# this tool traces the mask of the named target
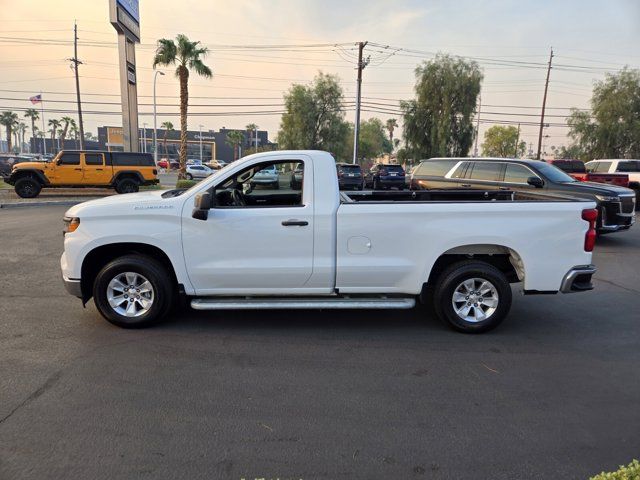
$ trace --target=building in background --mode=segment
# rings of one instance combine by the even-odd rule
[[[240,146],[241,151],[239,157],[252,153],[255,149],[256,144],[254,131],[223,128],[217,132],[212,130],[191,130],[187,131],[188,158],[200,158],[200,145],[202,141],[202,162],[207,162],[213,159],[228,162],[234,161],[234,154],[233,147],[227,143],[227,135],[235,130],[243,133],[244,139]],[[180,142],[180,129],[168,131],[157,129],[158,159],[164,158],[177,159],[179,154]],[[123,147],[123,138],[122,127],[104,126],[98,128],[98,149],[121,151]],[[149,153],[153,153],[153,128],[141,129],[140,138],[140,151]],[[257,142],[259,150],[276,149],[276,145],[268,141],[268,132],[257,130]]]

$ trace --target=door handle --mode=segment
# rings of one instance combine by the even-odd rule
[[[289,219],[291,220],[285,220],[280,223],[284,226],[306,226],[308,225],[308,221],[304,221],[293,219]]]
[[[83,168],[74,168],[74,170],[79,171],[83,170],[81,169]]]
[[[100,168],[98,168],[94,170],[98,171],[102,171],[104,170]]]
[[[498,188],[501,190],[511,190],[510,188],[505,186],[502,186]]]
[[[461,187],[471,187],[471,184],[461,184]]]

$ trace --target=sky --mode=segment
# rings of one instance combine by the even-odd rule
[[[136,48],[140,123],[152,127],[153,50],[158,38],[172,38],[180,32],[210,48],[206,62],[215,73],[211,80],[191,76],[189,129],[243,128],[253,122],[275,139],[280,122],[284,94],[293,83],[308,84],[319,71],[337,75],[344,90],[348,121],[354,118],[357,42],[369,41],[364,54],[372,58],[362,74],[363,120],[371,117],[400,119],[398,101],[413,98],[414,67],[441,52],[477,60],[483,72],[480,143],[485,130],[497,122],[521,123],[521,137],[536,150],[539,118],[550,47],[554,52],[548,98],[544,148],[549,154],[551,146],[567,145],[565,118],[571,107],[588,109],[593,83],[626,65],[640,69],[640,3],[636,0],[579,1],[414,1],[410,0],[382,1],[293,0],[253,1],[140,0],[141,42]],[[98,125],[121,125],[119,97],[117,35],[108,18],[108,0],[59,0],[54,3],[42,0],[0,0],[3,27],[0,33],[0,109],[19,112],[31,106],[27,98],[42,91],[46,109],[74,110],[75,86],[68,59],[73,56],[73,22],[78,22],[80,69],[86,131],[96,134]],[[171,69],[162,68],[166,75],[158,78],[158,125],[168,119],[178,128],[178,82]],[[45,118],[58,117],[70,114],[45,111]]]

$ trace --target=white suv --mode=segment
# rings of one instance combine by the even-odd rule
[[[270,187],[274,189],[279,189],[279,173],[275,164],[267,166],[256,173],[251,180],[251,186],[265,186]]]
[[[636,159],[600,159],[587,162],[585,165],[586,171],[590,173],[616,173],[627,174],[629,179],[629,188],[635,190],[638,201],[636,203],[636,208],[640,208],[640,160]]]
[[[196,178],[201,179],[205,178],[215,172],[208,167],[203,165],[186,165],[186,173],[185,175],[187,179],[191,180]]]

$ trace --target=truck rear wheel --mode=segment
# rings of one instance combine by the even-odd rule
[[[125,328],[139,328],[149,326],[161,320],[168,312],[172,303],[173,289],[169,274],[161,263],[150,257],[142,255],[126,255],[110,262],[97,274],[93,286],[94,303],[103,317],[113,324]]]
[[[139,185],[137,181],[131,178],[125,178],[118,181],[115,188],[116,192],[120,194],[130,193],[134,193],[139,191]]]
[[[27,178],[22,178],[17,180],[15,184],[14,189],[17,195],[22,198],[34,198],[38,196],[41,190],[42,186],[37,180],[29,177]]]
[[[448,267],[439,277],[435,285],[434,294],[434,308],[437,316],[456,330],[467,333],[480,333],[493,329],[503,321],[510,309],[512,298],[510,285],[505,275],[492,265],[481,261],[470,260],[456,263]]]

